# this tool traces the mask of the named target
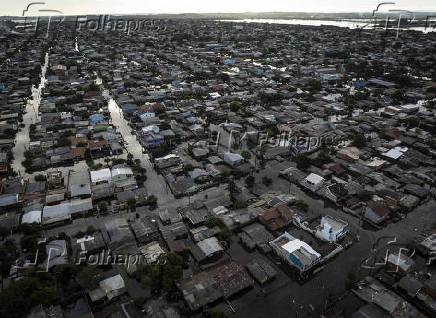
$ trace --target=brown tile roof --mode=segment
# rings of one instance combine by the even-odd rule
[[[73,159],[76,158],[83,158],[85,157],[85,153],[87,148],[85,147],[75,147],[77,148],[72,148],[70,152]]]
[[[107,140],[100,140],[96,142],[89,142],[89,147],[92,148],[99,148],[106,147],[108,144]]]

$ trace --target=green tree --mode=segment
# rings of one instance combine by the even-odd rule
[[[204,318],[224,318],[225,316],[224,312],[218,309],[209,308],[205,308],[202,315],[203,317]]]
[[[303,154],[299,154],[295,157],[295,161],[298,169],[303,170],[303,171],[307,169],[311,166],[311,161],[309,157],[306,156],[308,155]]]
[[[301,210],[306,212],[307,210],[308,212],[309,206],[304,200],[297,200],[297,201],[295,205],[297,208]]]
[[[0,237],[2,240],[10,234],[10,230],[8,228],[1,226],[0,227]]]
[[[245,159],[248,160],[252,158],[250,157],[252,157],[250,152],[245,150],[241,152],[241,156]]]
[[[55,281],[53,277],[50,273],[42,273],[30,272],[27,277],[14,282],[6,289],[0,293],[0,317],[5,318],[20,318],[25,317],[30,313],[31,309],[37,305],[49,306],[54,304],[57,298],[57,291]]]
[[[364,147],[366,144],[366,139],[363,133],[359,133],[354,136],[352,143],[353,146],[360,148],[360,147]]]
[[[371,200],[373,195],[372,194],[371,192],[365,190],[360,192],[359,192],[357,196],[360,199],[358,200],[364,201],[366,202]]]
[[[266,176],[265,175],[262,179],[262,183],[266,186],[268,187],[272,184],[273,180],[270,178]]]
[[[46,176],[41,174],[39,174],[35,176],[35,181],[46,181]]]
[[[222,227],[221,226],[223,225],[222,221],[218,218],[214,217],[209,217],[205,222],[205,226],[209,227],[207,228],[212,228],[216,226]]]
[[[170,252],[166,254],[160,255],[158,259],[158,265],[144,266],[138,266],[135,274],[137,279],[139,279],[141,283],[144,287],[147,286],[153,290],[157,292],[164,291],[172,291],[174,287],[174,282],[182,277],[182,271],[183,259],[179,255]]]
[[[77,275],[77,281],[81,287],[85,289],[90,290],[96,289],[99,285],[99,283],[103,278],[103,274],[102,270],[94,266],[85,266]]]
[[[103,213],[107,211],[107,203],[104,201],[102,201],[98,203],[98,207],[101,213],[102,211]]]
[[[254,186],[255,182],[255,177],[250,175],[251,176],[249,176],[245,179],[245,183],[248,188],[252,188]]]

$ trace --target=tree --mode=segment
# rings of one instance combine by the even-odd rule
[[[0,237],[2,240],[10,234],[10,230],[8,228],[1,226],[0,227]]]
[[[202,314],[203,318],[224,318],[225,316],[224,312],[218,309],[209,308],[205,308],[205,309]]]
[[[53,272],[54,275],[59,282],[64,285],[67,285],[69,281],[75,277],[79,269],[76,265],[72,264],[61,264],[54,267]]]
[[[364,147],[366,144],[366,139],[363,133],[359,133],[354,136],[352,143],[353,146],[360,148],[360,147]]]
[[[157,197],[154,195],[150,195],[147,199],[146,204],[149,205],[151,211],[152,210],[153,210],[157,208]]]
[[[233,103],[232,101],[230,105],[230,109],[232,112],[236,112],[241,108],[242,104],[239,102],[235,101]]]
[[[62,147],[67,146],[67,147],[71,146],[71,140],[65,137],[61,137],[63,138],[58,139],[56,146],[57,147]]]
[[[136,278],[140,280],[141,284],[145,287],[146,285],[156,292],[165,291],[172,291],[174,287],[174,282],[182,277],[182,271],[183,259],[178,255],[172,252],[166,254],[160,255],[158,259],[158,265],[140,266],[139,265],[135,273]]]
[[[360,200],[366,202],[371,200],[373,195],[372,194],[371,192],[365,190],[360,192],[359,192],[357,196],[359,199]]]
[[[81,287],[85,289],[90,290],[96,289],[99,285],[99,283],[103,278],[103,274],[102,270],[94,266],[86,266],[78,273],[77,277],[77,281]]]
[[[241,152],[241,156],[246,160],[252,159],[250,158],[252,157],[250,152],[245,150]]]
[[[303,200],[297,200],[296,204],[295,205],[297,208],[305,212],[308,211],[309,205]]]
[[[35,176],[35,181],[46,181],[46,176],[41,174],[39,174]]]
[[[99,211],[103,213],[107,211],[107,203],[104,201],[102,201],[98,203],[98,205]]]
[[[265,175],[262,179],[262,183],[266,186],[268,187],[272,184],[273,180],[270,178],[266,176]]]
[[[130,208],[132,209],[136,208],[136,198],[134,197],[130,197],[127,202]]]
[[[14,261],[17,257],[17,250],[15,245],[13,241],[9,240],[7,240],[0,248],[0,270],[1,274],[7,277],[9,275],[10,269]]]
[[[46,272],[30,272],[28,276],[11,284],[10,287],[4,290],[0,294],[0,317],[5,318],[16,318],[27,317],[32,308],[40,304],[44,306],[49,306],[54,304],[57,297],[57,291],[55,281],[52,275]]]
[[[248,188],[252,188],[254,186],[255,182],[255,177],[250,175],[251,176],[249,176],[245,179],[245,183]]]
[[[298,169],[303,170],[303,171],[307,169],[311,166],[311,162],[310,158],[306,157],[308,156],[304,154],[299,154],[295,157],[295,161]]]
[[[96,233],[96,230],[94,226],[90,225],[87,227],[86,234],[87,234],[89,235],[94,233],[95,231]]]
[[[222,222],[219,218],[213,217],[211,217],[205,221],[205,226],[209,227],[207,228],[212,228],[217,226],[221,227],[223,223]]]

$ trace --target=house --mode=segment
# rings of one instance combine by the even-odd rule
[[[181,292],[186,303],[191,311],[195,311],[209,304],[221,299],[227,299],[231,296],[236,294],[254,285],[254,281],[248,274],[243,266],[235,262],[228,262],[212,269],[206,270],[192,276],[175,284]]]
[[[370,201],[364,209],[364,217],[372,222],[376,224],[379,224],[384,221],[388,218],[391,211],[385,206],[379,203],[373,202],[375,201]]]
[[[106,230],[110,240],[108,244],[110,249],[114,252],[127,253],[136,253],[137,250],[135,238],[126,220],[121,218],[117,218],[108,220],[105,224]]]
[[[360,157],[347,149],[342,149],[338,151],[337,150],[336,157],[337,157],[346,161],[354,163],[358,162],[359,158]]]
[[[88,292],[90,298],[93,303],[101,300],[105,300],[110,301],[115,298],[125,293],[126,289],[125,283],[121,275],[119,273],[118,275],[108,278],[100,282],[98,288],[94,290]]]
[[[199,242],[190,249],[193,256],[197,262],[202,263],[206,261],[210,262],[211,261],[215,260],[220,257],[220,256],[224,250],[220,243],[216,237],[212,236],[212,237],[206,239]]]
[[[320,224],[316,229],[315,236],[322,240],[330,242],[336,242],[340,240],[347,234],[348,230],[348,223],[342,220],[331,217],[327,215],[322,217]]]
[[[244,245],[250,249],[252,249],[257,246],[262,252],[266,253],[270,251],[270,248],[268,243],[274,239],[274,237],[271,233],[266,230],[264,226],[258,223],[254,223],[247,226],[243,227],[240,236],[241,241]]]
[[[21,221],[21,224],[30,224],[35,223],[40,224],[41,222],[42,216],[42,212],[41,210],[37,210],[35,211],[31,211],[24,214]]]
[[[112,181],[115,183],[120,183],[125,180],[130,178],[133,177],[133,172],[131,168],[113,168],[111,172]]]
[[[87,235],[83,237],[79,238],[72,242],[72,247],[73,253],[77,260],[84,256],[90,255],[94,255],[105,249],[106,245],[103,236],[101,232],[96,232],[91,235]]]
[[[290,224],[292,221],[293,213],[291,209],[287,206],[283,204],[279,204],[278,206],[270,208],[261,213],[259,217],[260,222],[264,224],[269,230],[273,232],[283,228]]]
[[[429,256],[436,255],[436,233],[434,234],[432,234],[423,239],[417,246],[417,250],[424,255]],[[432,261],[431,259],[428,261]]]
[[[165,250],[161,247],[159,243],[155,241],[153,241],[139,248],[140,251],[142,255],[144,255],[147,264],[152,264],[157,262],[160,255],[165,254]]]
[[[324,184],[324,178],[314,173],[310,173],[306,178],[300,181],[300,184],[304,187],[308,189],[313,192],[316,192],[321,189]]]
[[[104,183],[110,183],[112,180],[112,176],[111,172],[109,168],[105,168],[107,169],[104,169],[93,171],[90,172],[91,180],[92,185],[96,185]]]
[[[70,172],[68,176],[68,190],[70,198],[77,198],[75,197],[85,198],[91,196],[91,184],[90,179],[89,172],[88,169],[76,172]]]
[[[2,194],[4,195],[0,195],[0,211],[5,211],[6,209],[10,209],[16,207],[20,204],[19,195],[17,194]]]
[[[137,219],[130,224],[130,226],[138,242],[144,244],[153,241],[159,241],[160,236],[156,220],[151,219],[147,218]]]
[[[182,163],[182,159],[178,156],[173,154],[169,154],[169,155],[160,158],[156,158],[154,161],[155,165],[156,166],[158,170],[160,170],[175,166],[180,165],[178,164]]]
[[[247,268],[249,272],[259,284],[263,285],[264,284],[268,281],[272,279],[277,275],[277,271],[265,260],[260,258],[256,258],[247,264]]]
[[[324,196],[334,202],[337,203],[348,195],[348,192],[345,187],[342,183],[333,183],[333,184],[326,186],[324,192]]]
[[[400,276],[404,276],[409,272],[410,272],[412,268],[415,264],[413,260],[409,257],[400,251],[396,253],[389,253],[389,254],[386,260],[386,267],[388,272],[395,273],[395,274]]]
[[[306,271],[310,269],[319,263],[321,259],[321,255],[317,252],[307,243],[295,238],[291,235],[286,232],[274,240],[269,243],[275,253],[289,264],[294,267],[296,267],[301,273]]]
[[[235,153],[225,153],[223,159],[226,164],[233,168],[238,166],[242,164],[244,162],[244,158],[240,155]]]
[[[120,143],[116,141],[112,141],[114,142],[110,142],[110,146],[112,154],[115,155],[119,155],[123,153],[123,149]]]

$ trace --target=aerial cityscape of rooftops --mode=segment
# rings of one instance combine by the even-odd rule
[[[329,318],[436,317],[436,2],[427,0],[382,2],[370,0],[349,4],[344,0],[323,1],[307,0],[299,6],[291,1],[221,1],[217,3],[163,1],[147,6],[140,1],[89,0],[32,2],[19,0],[0,7],[0,318],[209,318],[318,317]]]

